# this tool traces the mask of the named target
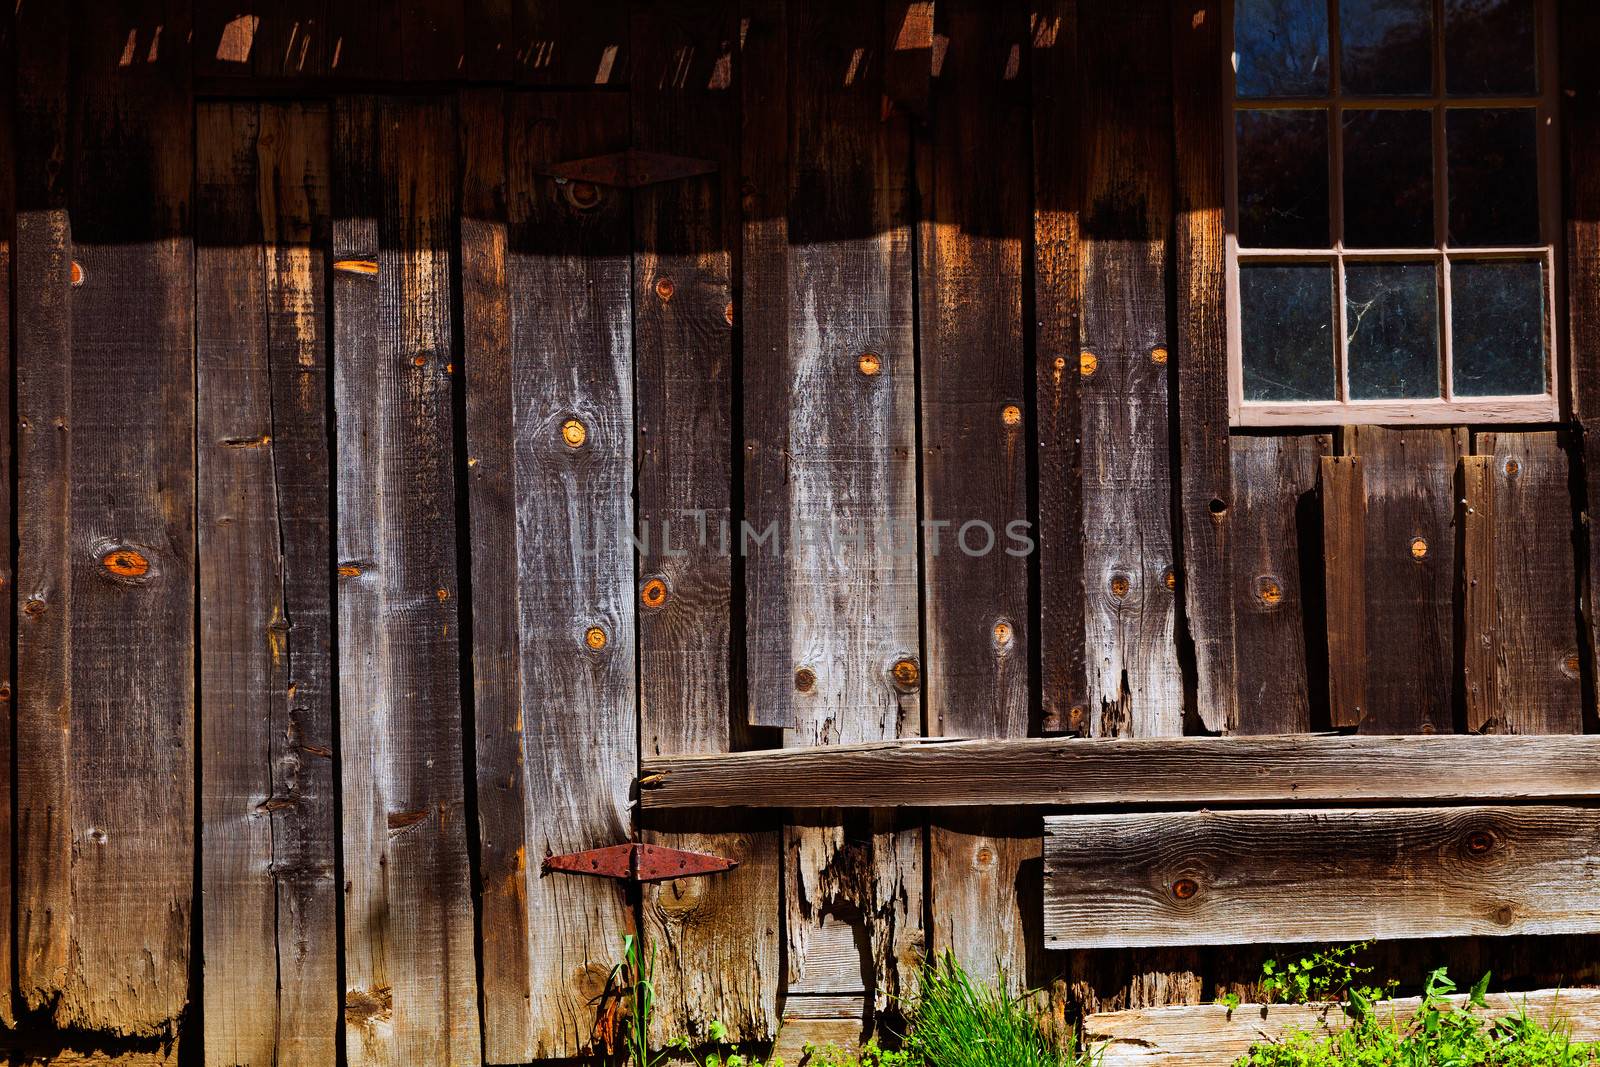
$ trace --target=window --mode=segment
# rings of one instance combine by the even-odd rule
[[[1544,421],[1558,418],[1555,277],[1559,198],[1551,0],[1233,0],[1228,128],[1228,327],[1231,421],[1241,426],[1376,423],[1475,423]]]

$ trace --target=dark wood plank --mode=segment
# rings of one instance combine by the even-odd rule
[[[463,0],[403,0],[401,12],[401,76],[407,83],[462,79],[466,66],[464,8]]]
[[[61,612],[61,630],[30,635],[24,659],[24,689],[40,683],[46,703],[25,715],[18,729],[53,736],[22,741],[19,757],[31,764],[19,787],[23,830],[44,829],[24,853],[43,866],[23,900],[25,1000],[49,1009],[56,1025],[151,1037],[171,1035],[188,996],[193,859],[194,657],[192,235],[189,204],[193,162],[187,12],[152,3],[113,10],[84,3],[66,9],[71,29],[70,129],[66,149],[38,162],[69,174],[72,251],[81,285],[57,296],[66,246],[50,234],[33,249],[49,272],[27,296],[45,298],[45,325],[71,324],[49,345],[23,341],[24,362],[57,357],[67,366],[47,372],[45,390],[35,368],[21,369],[24,419],[37,415],[39,432],[59,439],[22,481],[69,474],[51,456],[71,454],[70,474],[39,528],[25,520],[23,538],[61,538],[43,572],[29,565],[24,617]],[[27,121],[61,127],[28,102]],[[50,55],[42,70],[53,73],[64,57]],[[21,549],[24,560],[44,547],[36,542]]]
[[[1235,491],[1229,460],[1228,368],[1224,308],[1225,249],[1222,99],[1225,49],[1221,0],[1171,0],[1173,80],[1172,108],[1175,144],[1175,224],[1173,252],[1176,287],[1177,434],[1180,444],[1179,480],[1185,613],[1197,667],[1197,714],[1206,728],[1214,731],[1235,730],[1245,712],[1235,701],[1242,691],[1236,677],[1235,589],[1233,552]]]
[[[1582,732],[1579,634],[1573,607],[1576,587],[1568,455],[1557,432],[1534,433],[1483,433],[1475,436],[1476,466],[1483,466],[1482,477],[1467,476],[1466,506],[1481,513],[1465,516],[1466,647],[1468,729],[1474,732],[1558,734]],[[1472,550],[1486,540],[1487,551]]]
[[[1600,792],[1600,770],[1585,764],[1600,753],[1600,737],[1271,735],[1258,737],[1097,740],[1067,738],[1045,739],[902,742],[704,756],[661,757],[644,760],[641,800],[645,810],[703,807],[793,807],[817,801],[840,807],[914,807],[1007,805],[1191,804],[1284,801],[1392,801],[1591,797]]]
[[[1296,1032],[1318,1034],[1343,1031],[1351,1021],[1342,1010],[1329,1011],[1326,1004],[1274,1004],[1242,1003],[1232,1009],[1221,1003],[1204,1004],[1134,1009],[1090,1015],[1083,1022],[1084,1041],[1099,1051],[1099,1067],[1206,1067],[1245,1056],[1253,1045],[1278,1040]],[[1524,1013],[1546,1026],[1559,1027],[1574,1041],[1600,1040],[1600,991],[1583,989],[1555,989],[1521,993],[1491,993],[1479,1017],[1492,1019]],[[1418,997],[1379,1001],[1373,1006],[1376,1019],[1406,1021],[1416,1014],[1422,1003]],[[1446,998],[1455,1005],[1466,1005],[1466,994]]]
[[[511,81],[515,67],[513,0],[463,0],[464,38],[464,71],[466,79],[473,82],[503,83]]]
[[[1595,47],[1600,44],[1600,7],[1582,0],[1559,0],[1561,116],[1565,170],[1563,176],[1566,259],[1567,347],[1573,414],[1580,425],[1585,497],[1582,508],[1586,516],[1600,515],[1600,65],[1592,61]],[[1600,677],[1600,541],[1600,522],[1584,522],[1586,558],[1584,613],[1591,678]],[[1589,691],[1584,698],[1592,706],[1596,695]]]
[[[514,74],[519,83],[549,87],[580,88],[602,86],[626,88],[628,84],[629,5],[623,0],[595,0],[589,3],[577,4],[556,0],[513,0]]]
[[[1359,426],[1348,431],[1348,450],[1361,457],[1366,500],[1365,626],[1366,701],[1359,720],[1362,732],[1386,734],[1452,732],[1455,668],[1454,599],[1459,553],[1454,525],[1456,472],[1459,458],[1466,450],[1466,431],[1451,429],[1390,429]],[[1330,618],[1337,608],[1330,593]]]
[[[1367,502],[1362,461],[1358,456],[1324,456],[1321,462],[1320,481],[1322,502],[1328,662],[1328,690],[1331,726],[1342,727],[1358,726],[1366,713],[1367,644],[1366,585]]]
[[[68,206],[70,172],[59,164],[66,157],[70,6],[28,4],[14,14],[17,47],[15,172],[17,201],[15,239],[17,516],[16,885],[16,951],[18,990],[23,1005],[34,1010],[48,1006],[65,981],[70,934],[71,797],[68,789],[69,735],[61,726],[71,710],[70,447],[72,344],[70,308],[71,234]]]
[[[529,873],[521,701],[521,651],[515,598],[498,594],[517,571],[516,500],[511,394],[511,295],[507,287],[508,226],[504,96],[499,91],[466,92],[459,99],[462,173],[461,268],[468,490],[473,578],[487,583],[472,603],[472,655],[480,862],[480,943],[482,998],[486,1050],[490,1062],[527,1058],[531,1045],[527,879]]]
[[[1168,233],[1172,217],[1171,13],[1165,0],[1083,3],[1079,36],[1096,44],[1081,55],[1081,104],[1086,123],[1082,159],[1085,166],[1081,342],[1085,607],[1087,648],[1094,650],[1089,672],[1089,732],[1097,736],[1149,736],[1181,734],[1185,707],[1175,639],[1176,582],[1172,524],[1168,401]]]
[[[1037,480],[1038,522],[1040,683],[1043,731],[1080,733],[1088,730],[1083,567],[1081,397],[1078,337],[1081,296],[1080,137],[1077,0],[1049,0],[1038,7],[1031,59],[1034,229],[1033,306],[1036,377],[1035,414],[1038,438]]]
[[[327,21],[328,75],[336,81],[353,82],[399,79],[402,69],[403,29],[406,0],[325,0]]]
[[[647,535],[638,552],[639,717],[642,754],[728,751],[748,733],[742,708],[732,703],[732,558],[727,549],[732,485],[733,268],[740,226],[738,197],[740,97],[732,76],[738,29],[737,9],[724,0],[634,10],[629,48],[635,65],[631,96],[631,145],[642,150],[716,162],[716,173],[640,188],[632,194],[636,406],[638,522]],[[642,902],[647,949],[656,959],[654,1034],[662,1044],[678,1036],[707,1041],[712,1023],[721,1022],[732,1041],[771,1040],[778,1026],[778,833],[774,827],[687,815],[645,825],[644,841],[738,859],[740,868],[714,880],[690,879],[645,886]]]
[[[326,76],[329,59],[327,0],[198,0],[194,6],[195,75],[213,82],[245,84],[250,78],[268,81]]]
[[[1322,593],[1318,563],[1321,529],[1316,499],[1320,461],[1332,450],[1328,435],[1313,434],[1278,437],[1240,436],[1231,443],[1231,462],[1234,491],[1231,522],[1233,583],[1232,604],[1236,613],[1237,691],[1235,732],[1246,734],[1303,733],[1312,727],[1312,705],[1322,703],[1322,671],[1312,671],[1310,662],[1321,655],[1308,637],[1308,624],[1320,622]]]
[[[517,569],[512,576],[478,572],[474,585],[482,596],[514,597],[520,643],[520,694],[507,706],[523,715],[527,785],[529,992],[531,1047],[520,1059],[577,1055],[592,1045],[598,994],[633,920],[622,886],[608,880],[564,876],[538,877],[540,858],[624,842],[631,837],[628,768],[636,765],[635,586],[630,495],[634,448],[628,195],[619,189],[561,186],[539,172],[558,162],[621,150],[628,139],[627,98],[619,94],[541,94],[511,97],[507,133],[509,190],[510,392],[501,398],[511,422]]]
[[[919,328],[924,515],[946,524],[923,544],[927,720],[932,733],[1024,738],[1029,732],[1029,651],[1032,627],[1028,603],[1027,436],[1030,430],[1024,384],[1023,263],[1029,219],[1029,15],[1023,4],[951,1],[936,8],[936,37],[948,41],[933,85],[930,177],[919,249]],[[992,981],[1004,972],[1018,989],[1027,983],[1028,927],[1016,889],[1020,870],[1038,857],[1037,827],[998,812],[939,815],[930,826],[929,871],[933,951],[953,950],[973,974]],[[991,161],[981,172],[969,166],[973,156]]]
[[[0,292],[6,296],[0,311],[0,364],[5,370],[0,376],[0,409],[11,410],[15,426],[13,340],[15,336],[15,311],[10,298],[15,277],[17,221],[15,111],[10,107],[0,114],[0,158],[12,161],[0,175]],[[14,662],[9,659],[0,669],[0,756],[0,779],[6,787],[0,799],[0,849],[11,850],[15,843],[15,812],[12,789],[17,778],[13,761],[14,697],[12,678]],[[0,648],[15,649],[14,585],[16,552],[14,543],[0,554]],[[0,445],[0,521],[10,525],[15,519],[15,438],[10,434]],[[15,12],[0,13],[0,85],[15,88],[18,71],[16,48]],[[16,874],[12,868],[0,869],[0,909],[12,909],[16,899]],[[0,1007],[0,1026],[12,1024],[16,973],[14,968],[0,985],[8,1003]],[[15,922],[0,923],[0,952],[14,961]],[[0,913],[15,916],[9,910]]]
[[[1592,843],[1600,828],[1600,811],[1574,806],[1487,807],[1247,811],[1055,816],[1045,819],[1045,936],[1048,944],[1065,948],[1329,941],[1472,935],[1592,933],[1600,926],[1600,891],[1590,873]]]
[[[334,128],[334,357],[337,448],[340,688],[345,892],[345,1051],[351,1064],[470,1063],[480,1058],[473,933],[462,784],[450,364],[453,187],[456,181],[453,108],[446,102],[340,100]],[[375,262],[375,272],[348,264]]]

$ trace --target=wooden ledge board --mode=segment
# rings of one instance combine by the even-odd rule
[[[1140,805],[1474,801],[1600,798],[1600,736],[1407,736],[1284,735],[1240,738],[933,740],[645,759],[639,791],[644,809],[711,808]]]

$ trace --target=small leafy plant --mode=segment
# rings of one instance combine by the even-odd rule
[[[1372,967],[1359,965],[1355,959],[1374,943],[1369,940],[1316,952],[1302,958],[1285,962],[1269,959],[1263,963],[1261,985],[1263,997],[1267,1003],[1300,1004],[1335,1001],[1360,988],[1358,983],[1373,971]],[[1230,1008],[1238,1006],[1236,998]]]
[[[924,966],[916,993],[907,1006],[910,1024],[904,1045],[911,1058],[906,1063],[937,1065],[941,1067],[1068,1067],[1081,1061],[1074,1048],[1063,1051],[1053,1048],[1041,1032],[1036,1015],[1024,999],[1011,993],[1003,973],[995,986],[975,983],[952,954],[947,953]]]

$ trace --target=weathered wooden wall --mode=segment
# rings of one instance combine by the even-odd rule
[[[1261,953],[1215,946],[1046,949],[1042,814],[984,806],[637,814],[640,759],[954,735],[997,739],[1310,733],[1578,733],[1596,730],[1595,496],[1600,367],[1600,86],[1589,58],[1600,24],[1585,0],[1564,1],[1569,422],[1550,426],[1228,432],[1224,342],[1221,0],[589,0],[22,1],[0,13],[0,64],[12,93],[0,116],[0,316],[14,433],[0,442],[0,513],[11,526],[0,729],[0,856],[0,947],[16,963],[0,1019],[27,1061],[458,1064],[572,1057],[596,1046],[596,1008],[625,933],[656,954],[659,1036],[704,1036],[720,1020],[738,1040],[855,1038],[887,1016],[921,954],[950,947],[982,975],[1051,986],[1070,1015],[1249,994]],[[735,873],[645,887],[540,873],[543,858],[635,838],[739,858]],[[1589,939],[1520,936],[1435,942],[1432,954],[1527,987],[1594,981],[1600,952]],[[1158,824],[1093,815],[1111,856]],[[1570,855],[1534,817],[1515,829]]]

